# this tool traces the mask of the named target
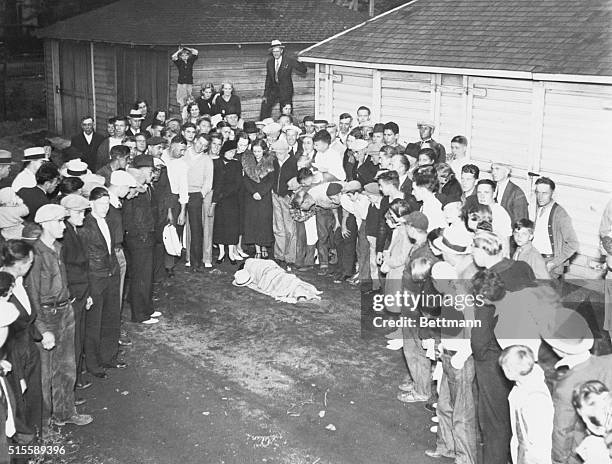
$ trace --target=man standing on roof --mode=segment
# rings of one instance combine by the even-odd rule
[[[280,40],[272,40],[270,50],[273,56],[267,60],[266,67],[267,71],[265,85],[264,95],[262,101],[260,116],[260,120],[270,117],[274,106],[279,102],[281,108],[286,104],[292,104],[292,101],[294,89],[292,79],[292,73],[294,69],[301,74],[305,74],[307,70],[306,65],[300,62],[296,58],[285,56],[284,51],[285,47]]]

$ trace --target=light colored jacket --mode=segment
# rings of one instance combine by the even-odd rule
[[[552,464],[551,453],[554,409],[550,393],[545,383],[543,370],[536,364],[531,372],[515,385],[508,397],[512,431],[511,448],[512,460],[513,464]]]

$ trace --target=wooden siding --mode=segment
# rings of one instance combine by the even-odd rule
[[[95,91],[96,113],[96,130],[100,133],[106,135],[106,125],[107,119],[116,115],[117,111],[116,67],[115,52],[115,47],[107,45],[98,44],[94,44],[94,71]]]
[[[57,132],[58,128],[56,124],[55,88],[54,77],[53,48],[57,41],[48,39],[44,41],[44,54],[45,76],[46,111],[47,117],[47,123],[49,131]]]
[[[265,85],[266,70],[265,65],[269,56],[268,47],[261,45],[248,45],[240,46],[199,47],[199,57],[194,66],[194,88],[193,93],[195,97],[200,96],[199,89],[201,84],[211,82],[219,89],[222,81],[231,81],[234,85],[235,93],[241,98],[242,110],[242,119],[247,120],[255,120],[259,118],[260,107]],[[314,115],[314,65],[308,65],[308,71],[304,77],[294,72],[293,81],[295,90],[294,95],[294,115],[300,119],[306,115]],[[178,105],[176,101],[176,89],[178,74],[176,66],[168,59],[170,70],[170,90],[169,97],[171,110],[174,114],[178,113]],[[293,54],[305,46],[288,46],[286,53]],[[278,116],[278,112],[275,108],[272,116]]]

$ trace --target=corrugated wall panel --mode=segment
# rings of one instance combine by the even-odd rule
[[[95,87],[96,109],[96,130],[100,133],[106,135],[106,125],[108,118],[115,116],[117,112],[116,64],[115,55],[115,48],[108,45],[94,44],[94,71]]]
[[[372,70],[368,69],[334,66],[332,68],[333,75],[332,86],[332,112],[330,122],[338,123],[338,119],[341,113],[350,113],[355,119],[358,106],[369,105],[372,100]]]
[[[465,113],[463,89],[463,77],[452,75],[442,75],[440,95],[440,107],[438,119],[438,125],[433,137],[445,146],[448,151],[450,151],[450,142],[453,137],[457,135],[465,135]]]
[[[530,159],[530,147],[532,104],[533,99],[532,82],[507,79],[473,78],[475,92],[473,100],[471,128],[471,157],[476,160],[487,161],[501,161],[525,169],[529,167]]]
[[[406,141],[415,141],[420,139],[416,125],[418,119],[432,117],[431,110],[431,75],[423,73],[414,73],[383,71],[381,75],[381,122],[395,121],[400,127],[400,139]]]

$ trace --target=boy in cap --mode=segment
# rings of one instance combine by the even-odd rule
[[[31,303],[38,315],[35,323],[42,336],[40,349],[41,359],[41,373],[43,393],[43,428],[49,428],[51,421],[60,426],[67,424],[86,425],[92,422],[92,416],[76,413],[74,388],[76,381],[75,344],[75,319],[69,292],[65,266],[62,257],[62,247],[58,241],[64,236],[66,211],[63,206],[48,203],[37,210],[34,221],[42,226],[42,235],[33,245],[35,251],[33,264],[27,277],[26,283]]]
[[[173,54],[171,58],[178,70],[178,81],[176,95],[177,102],[182,108],[186,103],[188,97],[192,96],[193,78],[193,66],[198,57],[198,50],[194,48],[185,47],[180,44],[178,50]]]
[[[89,207],[89,203],[82,195],[70,194],[61,199],[61,204],[66,210],[65,229],[62,244],[62,258],[66,268],[67,284],[74,312],[75,328],[75,354],[77,379],[75,388],[84,389],[92,384],[88,381],[82,378],[85,331],[85,311],[90,308],[93,302],[90,296],[88,274],[88,256],[82,240],[77,231],[82,227],[85,216],[85,212]]]

